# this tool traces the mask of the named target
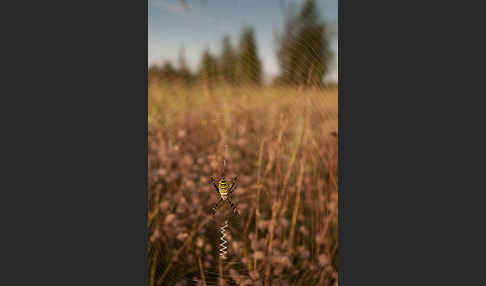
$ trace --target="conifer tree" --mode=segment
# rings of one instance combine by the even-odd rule
[[[317,86],[322,84],[323,78],[328,71],[330,61],[329,36],[327,32],[325,22],[321,21],[319,12],[315,0],[305,0],[298,15],[292,14],[286,14],[286,24],[284,36],[280,40],[277,55],[280,64],[281,72],[279,78],[279,82],[289,84],[294,84],[308,86]]]
[[[171,83],[177,78],[177,71],[169,61],[166,61],[163,65],[161,71],[161,79],[164,81]]]
[[[243,31],[240,41],[239,46],[239,54],[236,68],[237,78],[240,83],[244,85],[260,85],[262,78],[262,65],[257,53],[256,41],[252,27],[246,27]]]
[[[236,79],[236,66],[237,54],[235,50],[231,44],[230,36],[225,36],[223,39],[222,46],[223,46],[221,58],[221,71],[223,79],[226,83],[234,84]]]
[[[209,50],[210,49],[205,49],[203,53],[201,66],[200,69],[200,78],[204,85],[209,88],[213,87],[216,81],[217,75],[217,69],[216,60],[213,55],[212,56]]]

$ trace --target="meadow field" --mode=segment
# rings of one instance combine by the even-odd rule
[[[166,86],[151,82],[149,86],[148,191],[148,230],[149,242],[148,253],[149,285],[338,285],[338,141],[337,137],[338,101],[337,88],[306,89],[267,87],[250,88],[222,86],[211,90],[199,87]],[[232,198],[240,213],[238,217],[232,216],[231,208],[227,203],[221,206],[214,217],[208,213],[219,198],[209,182],[209,176],[220,177],[223,155],[227,158],[229,179],[239,175],[239,185]],[[229,225],[226,233],[228,255],[224,260],[219,257],[220,237],[219,227],[227,220]]]

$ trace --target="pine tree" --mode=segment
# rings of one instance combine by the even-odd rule
[[[315,0],[307,0],[303,3],[299,15],[286,15],[286,28],[284,36],[279,43],[280,47],[277,53],[281,69],[281,74],[278,81],[288,84],[294,84],[308,86],[318,86],[322,84],[323,78],[328,71],[330,60],[329,37],[326,30],[326,24],[320,19]]]
[[[260,59],[258,58],[257,51],[256,43],[253,30],[251,27],[246,27],[242,33],[239,45],[239,55],[236,68],[237,77],[238,81],[245,85],[260,85],[262,78],[262,65]]]
[[[298,16],[296,13],[296,8],[295,3],[291,2],[288,7],[284,7],[284,31],[282,36],[277,33],[276,41],[278,46],[277,53],[277,58],[279,62],[280,70],[280,74],[276,80],[279,84],[289,84],[294,80],[297,64],[297,60],[295,57],[296,54],[293,50],[296,48],[295,41],[298,31]]]
[[[204,85],[208,88],[212,88],[214,85],[216,81],[217,75],[217,69],[216,60],[212,54],[211,56],[209,49],[205,49],[203,53],[201,66],[200,71],[200,78]]]
[[[231,44],[230,36],[225,36],[223,39],[222,46],[223,46],[221,58],[221,71],[223,79],[226,83],[233,84],[235,83],[236,77],[235,72],[236,74],[236,64],[237,56],[236,52]]]
[[[166,61],[163,66],[161,70],[161,76],[162,80],[167,82],[172,83],[177,77],[177,72],[176,70],[170,62]]]

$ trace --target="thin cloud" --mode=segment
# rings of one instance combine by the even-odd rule
[[[152,7],[167,11],[180,16],[187,16],[189,13],[190,9],[185,2],[186,1],[180,1],[174,2],[176,1],[162,0],[149,0],[152,6]]]

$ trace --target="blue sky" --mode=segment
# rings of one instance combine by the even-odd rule
[[[221,42],[224,35],[230,35],[233,46],[236,46],[242,29],[247,24],[254,28],[257,41],[258,53],[263,62],[265,75],[271,78],[279,73],[278,63],[275,55],[276,47],[273,33],[277,30],[282,32],[283,24],[283,15],[281,7],[281,0],[186,0],[190,10],[184,8],[179,0],[148,0],[148,59],[149,65],[160,63],[166,60],[176,63],[181,48],[184,48],[186,59],[190,68],[194,71],[198,68],[202,49],[209,48],[213,54],[219,54],[221,50]],[[335,56],[328,79],[337,81],[337,32],[338,0],[321,0],[317,2],[324,20],[330,23],[335,30],[335,37],[331,43],[331,47]],[[304,0],[283,0],[284,3],[294,2],[299,6]]]

